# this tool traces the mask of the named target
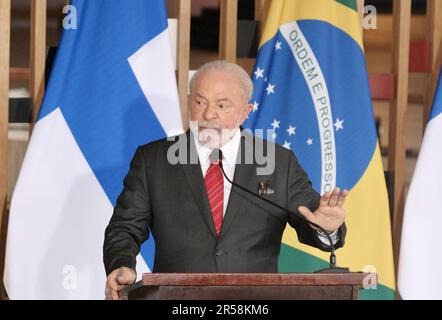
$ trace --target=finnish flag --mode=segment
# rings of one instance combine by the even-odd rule
[[[182,133],[183,129],[169,39],[166,10],[163,0],[96,0],[92,1],[74,0],[70,2],[77,10],[78,28],[64,31],[41,109],[12,198],[8,230],[5,273],[4,279],[7,292],[11,299],[104,299],[106,275],[104,270],[102,249],[105,228],[112,214],[116,200],[123,188],[123,180],[128,171],[130,161],[137,147],[147,142]],[[148,271],[152,266],[153,244],[146,241],[137,260],[137,275]]]

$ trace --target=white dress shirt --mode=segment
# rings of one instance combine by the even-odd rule
[[[241,138],[241,132],[239,128],[232,138],[220,148],[222,152],[222,157],[223,169],[230,180],[233,181],[238,152],[239,150]],[[211,162],[209,158],[213,149],[211,149],[201,143],[198,139],[196,134],[193,134],[203,176],[204,178],[207,171],[210,166]],[[223,215],[225,216],[227,206],[232,186],[223,175],[224,183]],[[322,232],[318,231],[317,233],[319,238],[325,245],[329,246],[330,244],[327,238]],[[337,231],[334,231],[330,236],[334,244],[338,242]]]
[[[228,177],[232,182],[234,175],[236,162],[240,144],[241,134],[239,128],[232,138],[225,144],[220,148],[222,152],[223,160],[222,158],[223,169]],[[204,178],[211,162],[209,157],[213,149],[211,149],[204,145],[200,143],[195,134],[194,135],[195,143],[198,154],[199,159],[203,176]],[[223,175],[224,183],[223,215],[224,216],[226,211],[231,189],[231,185]]]

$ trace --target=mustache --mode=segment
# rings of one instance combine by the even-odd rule
[[[209,129],[221,129],[221,127],[218,123],[211,121],[198,121],[198,127],[201,128],[201,127]]]

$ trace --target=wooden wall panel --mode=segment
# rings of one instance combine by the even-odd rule
[[[403,214],[405,199],[405,177],[406,173],[405,168],[406,153],[405,146],[405,134],[406,116],[408,103],[409,63],[410,29],[411,23],[411,0],[394,0],[393,5],[393,72],[396,78],[396,96],[391,105],[390,112],[390,119],[388,164],[388,168],[392,176],[392,184],[391,189],[393,196],[393,243],[396,266],[398,261]]]
[[[6,209],[7,205],[8,159],[8,132],[9,110],[9,78],[10,56],[10,38],[11,0],[0,0],[0,299],[4,297],[3,278],[5,247],[6,226],[7,220]]]
[[[225,60],[235,63],[236,61],[237,37],[237,22],[238,0],[220,0],[220,27],[219,50],[219,58]]]
[[[35,123],[39,112],[44,93],[45,79],[46,44],[46,20],[47,0],[31,0],[31,33],[30,56],[30,94],[33,99],[33,103],[32,122]]]

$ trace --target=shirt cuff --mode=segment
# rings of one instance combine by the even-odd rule
[[[318,230],[317,229],[317,234],[320,241],[327,246],[330,246],[330,243],[327,237],[322,231]],[[339,239],[338,238],[338,230],[335,231],[329,235],[333,243],[335,246]]]

